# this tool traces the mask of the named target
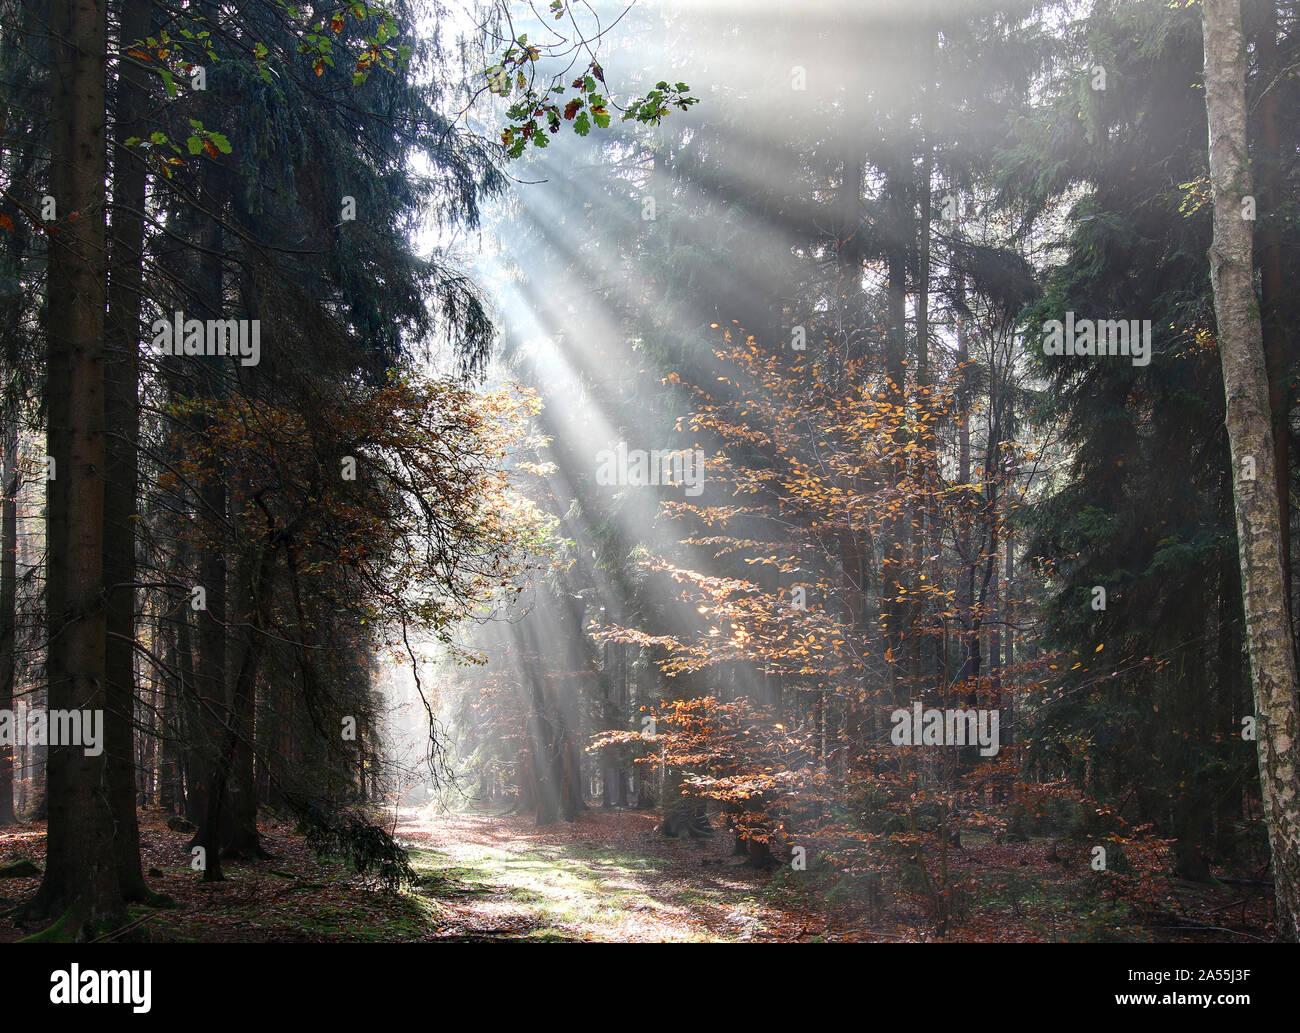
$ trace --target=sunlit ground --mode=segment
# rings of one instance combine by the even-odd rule
[[[772,900],[766,875],[747,868],[728,856],[729,838],[720,836],[696,842],[666,840],[655,832],[656,816],[638,812],[589,813],[574,823],[536,828],[530,816],[473,814],[440,816],[414,815],[398,829],[399,838],[411,847],[413,865],[421,875],[420,890],[434,894],[446,910],[440,918],[469,937],[518,937],[547,940],[636,941],[721,941],[792,937],[808,933],[807,917]]]

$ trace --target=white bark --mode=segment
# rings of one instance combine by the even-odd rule
[[[1226,417],[1234,474],[1235,509],[1253,694],[1258,723],[1257,744],[1260,779],[1274,872],[1279,936],[1300,940],[1300,749],[1296,671],[1285,598],[1269,394],[1259,310],[1253,284],[1252,222],[1242,217],[1242,200],[1252,192],[1247,144],[1246,57],[1239,0],[1203,0],[1204,70],[1214,214],[1210,264],[1226,402]],[[1254,478],[1243,478],[1243,460],[1254,459]]]

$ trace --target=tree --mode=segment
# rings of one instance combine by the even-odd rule
[[[1258,721],[1257,740],[1261,789],[1268,824],[1280,936],[1300,941],[1300,710],[1285,591],[1271,406],[1258,302],[1254,289],[1251,220],[1245,217],[1246,199],[1251,197],[1246,100],[1246,53],[1239,0],[1203,0],[1204,68],[1214,220],[1213,242],[1209,255],[1226,404],[1226,423],[1232,456],[1237,533],[1253,693]]]
[[[10,710],[13,704],[16,669],[15,644],[15,621],[17,566],[17,533],[18,456],[19,438],[17,422],[6,419],[0,446],[3,450],[0,468],[0,521],[4,522],[0,535],[0,711]],[[16,822],[13,797],[17,750],[13,745],[0,746],[0,827]]]
[[[105,710],[105,615],[102,598],[105,442],[103,345],[106,301],[105,130],[107,9],[105,0],[77,0],[53,6],[50,121],[50,183],[57,216],[51,228],[46,326],[49,453],[56,466],[49,482],[47,559],[48,673],[50,710],[93,712]],[[62,932],[78,940],[103,924],[119,921],[126,914],[115,859],[113,810],[101,790],[107,779],[107,754],[92,756],[79,745],[65,743],[50,747],[47,862],[40,888],[27,910],[31,916],[58,917]]]
[[[136,801],[135,728],[136,564],[139,346],[143,280],[147,167],[142,155],[125,145],[128,138],[145,135],[150,77],[141,62],[126,53],[150,33],[153,0],[122,0],[119,18],[119,67],[114,110],[112,181],[113,218],[110,236],[105,384],[106,460],[104,481],[103,564],[106,621],[105,736],[110,795],[117,832],[115,839],[121,887],[127,901],[152,900],[141,869]]]

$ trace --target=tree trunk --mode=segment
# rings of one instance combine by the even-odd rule
[[[1203,0],[1205,91],[1209,130],[1210,170],[1214,204],[1213,241],[1209,256],[1226,401],[1226,419],[1234,473],[1237,533],[1257,729],[1260,783],[1272,857],[1279,935],[1288,940],[1300,939],[1300,779],[1296,671],[1285,602],[1271,412],[1259,312],[1253,285],[1251,223],[1242,217],[1242,199],[1250,193],[1245,86],[1246,58],[1239,0]],[[1243,478],[1243,462],[1253,460],[1255,477]]]
[[[58,216],[50,228],[47,333],[47,380],[49,455],[55,460],[54,479],[49,481],[47,564],[49,708],[102,713],[105,708],[105,617],[102,600],[105,443],[103,338],[105,327],[105,118],[107,17],[104,0],[70,0],[52,5],[50,152],[50,185]],[[106,752],[92,757],[79,745],[59,745],[48,748],[48,825],[46,869],[38,893],[26,912],[32,917],[61,918],[61,934],[80,940],[105,923],[118,924],[126,914],[119,881],[113,812],[101,791],[108,777]]]
[[[221,862],[223,827],[229,824],[231,803],[229,796],[231,777],[240,744],[246,741],[251,730],[254,689],[269,622],[269,613],[273,596],[273,572],[276,544],[270,535],[262,544],[260,552],[247,566],[248,576],[241,588],[248,609],[249,637],[234,682],[231,704],[219,737],[216,759],[207,781],[208,791],[203,820],[195,842],[206,847],[206,865],[203,881],[220,881],[224,879]],[[257,856],[262,856],[254,822],[251,844],[240,843]]]
[[[195,675],[193,637],[189,621],[190,607],[188,598],[178,592],[169,593],[170,610],[173,614],[176,641],[178,689],[177,749],[182,787],[179,797],[180,813],[197,825],[201,814],[201,802],[197,789],[203,754],[197,742],[204,729],[204,722],[199,710],[199,698]],[[186,569],[186,551],[183,547],[178,558],[180,569]]]
[[[108,769],[108,794],[117,827],[116,845],[122,890],[126,900],[141,901],[150,898],[140,865],[134,758],[135,546],[137,485],[139,329],[141,311],[146,173],[144,160],[124,144],[130,136],[147,136],[148,72],[123,59],[118,77],[112,188],[113,199],[104,401],[107,428],[103,534],[106,619],[106,661],[104,735]],[[153,0],[125,0],[122,6],[120,30],[123,49],[149,34]]]
[[[905,473],[903,456],[907,435],[905,422],[907,333],[906,329],[908,260],[913,231],[910,184],[907,171],[896,167],[888,171],[886,188],[889,210],[886,247],[888,334],[886,348],[887,397],[891,407],[890,420],[895,422],[893,439],[898,449],[895,460],[894,482],[902,482]],[[904,595],[903,573],[909,553],[909,528],[903,515],[893,515],[885,518],[881,537],[883,541],[881,596],[883,600],[881,626],[885,630],[883,653],[889,660],[890,695],[895,705],[903,706],[909,703],[914,691],[900,675],[904,662],[903,648],[906,636],[907,605],[897,602]]]
[[[7,412],[4,417],[3,436],[3,467],[0,473],[0,491],[4,494],[0,506],[0,588],[0,710],[12,710],[16,674],[15,636],[16,618],[17,537],[16,530],[18,479],[17,453],[19,438],[16,414]],[[0,826],[16,823],[16,814],[13,803],[14,773],[16,766],[17,749],[13,746],[0,746]]]
[[[1260,230],[1261,302],[1262,330],[1266,356],[1274,441],[1274,465],[1279,507],[1280,546],[1282,559],[1284,594],[1289,620],[1291,615],[1290,454],[1291,362],[1290,340],[1291,293],[1285,284],[1281,237],[1278,228],[1279,208],[1285,201],[1280,183],[1283,150],[1279,139],[1278,96],[1275,80],[1281,75],[1276,44],[1277,14],[1275,4],[1271,1],[1262,5],[1264,17],[1257,40],[1259,75],[1265,89],[1259,100],[1260,143],[1258,212],[1264,216]]]

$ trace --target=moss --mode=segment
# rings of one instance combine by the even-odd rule
[[[53,942],[65,943],[76,942],[75,925],[72,908],[68,908],[54,923],[40,931],[17,941],[23,943]]]

